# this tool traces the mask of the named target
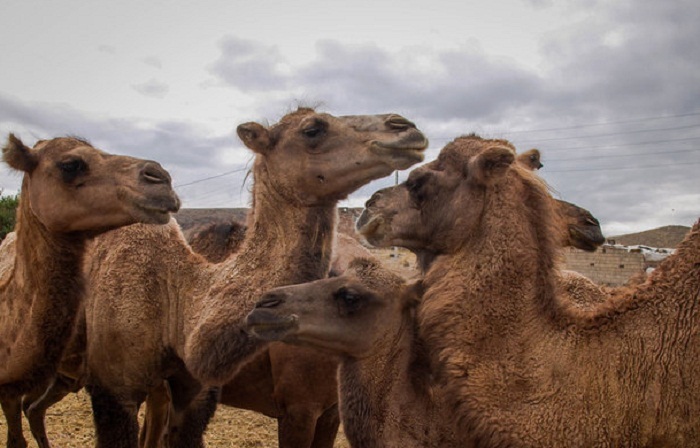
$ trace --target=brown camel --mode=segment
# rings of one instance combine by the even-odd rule
[[[430,234],[430,230],[416,225],[420,218],[420,209],[404,206],[409,199],[408,190],[402,185],[380,189],[371,196],[356,223],[357,232],[369,243],[377,247],[388,247],[395,246],[407,248],[416,254],[419,267],[424,272],[430,263],[440,251],[432,245],[434,237]],[[563,224],[559,233],[562,246],[569,246],[588,251],[595,251],[605,240],[602,234],[599,221],[587,210],[565,201],[556,200],[556,209],[560,216]],[[528,166],[519,155],[517,161],[524,166]]]
[[[532,173],[513,163],[516,153],[506,140],[487,140],[470,135],[453,141],[443,149],[438,159],[413,171],[404,185],[409,194],[406,206],[420,210],[418,225],[435,238],[430,243],[440,251],[423,279],[424,293],[417,315],[420,331],[430,354],[431,364],[446,392],[458,432],[470,435],[482,446],[538,447],[543,446],[592,447],[615,446],[693,446],[700,438],[699,364],[700,360],[700,221],[695,224],[675,254],[664,261],[641,286],[619,289],[602,304],[585,310],[573,305],[558,292],[558,241],[555,230],[560,223],[547,187]]]
[[[53,376],[70,337],[83,300],[84,282],[81,270],[87,240],[104,231],[137,222],[162,223],[169,219],[169,212],[179,209],[179,200],[172,189],[169,174],[155,162],[108,154],[77,138],[58,138],[39,142],[31,149],[11,133],[3,151],[3,159],[10,167],[24,173],[14,234],[5,239],[0,249],[2,264],[0,275],[0,400],[8,425],[8,447],[27,447],[21,428],[21,401],[23,396],[43,387]]]
[[[417,334],[414,315],[420,296],[419,285],[406,285],[403,278],[383,268],[377,260],[356,258],[344,275],[298,285],[275,288],[266,293],[247,318],[247,325],[256,336],[266,340],[275,340],[319,348],[337,354],[341,359],[338,375],[340,386],[340,407],[345,433],[352,447],[448,447],[465,446],[456,442],[441,394],[432,383],[427,352]]]
[[[332,447],[340,424],[337,408],[338,395],[336,374],[338,362],[336,358],[309,348],[279,344],[271,344],[280,346],[279,350],[272,349],[267,357],[265,352],[244,365],[236,376],[220,388],[219,404],[255,411],[278,420],[279,427],[286,427],[283,437],[292,440],[303,440],[313,434],[311,446],[315,448]],[[45,416],[48,409],[70,393],[78,392],[85,384],[86,377],[85,354],[85,323],[83,317],[58,367],[58,373],[46,389],[40,388],[23,398],[23,407],[33,434],[41,448],[49,446],[45,428]],[[213,223],[197,226],[189,232],[183,233],[193,250],[211,262],[220,262],[239,249],[247,226],[235,221],[228,223]],[[139,433],[139,447],[155,447],[167,432],[170,412],[171,395],[168,383],[164,381],[162,386],[151,390],[146,400],[145,422]],[[352,237],[338,231],[330,271],[331,276],[344,272],[351,260],[357,257],[372,257],[371,253]],[[281,446],[291,446],[291,442],[282,441]],[[322,414],[316,418],[320,408]]]
[[[176,446],[202,446],[202,435],[217,395],[208,386],[224,384],[232,378],[243,363],[263,351],[266,345],[247,335],[242,321],[264,289],[322,278],[328,273],[337,217],[337,202],[365,183],[421,161],[427,141],[411,122],[397,115],[335,117],[304,108],[285,116],[277,125],[267,128],[255,123],[240,125],[237,133],[256,155],[253,171],[253,215],[240,250],[220,264],[210,264],[190,250],[175,222],[167,226],[134,226],[101,236],[93,256],[91,289],[87,312],[89,386],[97,428],[98,446],[137,446],[136,408],[151,391],[167,379],[173,401],[168,442]],[[293,446],[308,446],[308,441],[292,441]]]

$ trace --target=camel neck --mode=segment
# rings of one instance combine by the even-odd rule
[[[16,302],[9,307],[16,313],[21,313],[10,331],[14,333],[12,346],[23,346],[22,350],[11,350],[7,365],[13,365],[12,377],[16,380],[11,386],[26,389],[40,381],[55,367],[71,334],[84,289],[84,284],[81,270],[85,245],[84,237],[77,235],[63,235],[50,232],[43,226],[32,212],[29,204],[21,200],[17,212],[15,260],[13,278],[14,296],[5,299]]]
[[[339,383],[344,430],[353,446],[374,447],[388,447],[390,441],[396,441],[402,438],[413,440],[421,440],[426,434],[425,428],[431,425],[430,393],[428,392],[429,372],[427,360],[423,359],[422,347],[417,342],[413,316],[407,312],[397,333],[384,338],[385,344],[375,344],[379,349],[369,357],[360,359],[346,356],[341,362],[339,369]]]
[[[295,283],[313,280],[325,277],[329,270],[337,219],[336,203],[314,206],[304,206],[287,201],[279,195],[260,195],[256,198],[246,238],[241,249],[241,254],[258,254],[263,256],[259,263],[288,271],[292,277],[284,279],[282,284]]]

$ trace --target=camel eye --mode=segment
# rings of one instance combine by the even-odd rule
[[[406,186],[412,199],[417,203],[421,203],[424,199],[425,194],[423,192],[426,181],[426,176],[422,176],[418,177],[409,178],[406,182]]]
[[[73,158],[57,163],[57,166],[61,172],[65,182],[69,182],[75,179],[79,175],[87,171],[88,167],[84,160],[77,158]]]
[[[348,288],[342,287],[333,295],[337,303],[340,315],[347,315],[355,313],[360,308],[362,296],[354,291]]]
[[[315,120],[314,122],[303,128],[302,132],[305,137],[313,139],[318,137],[324,134],[328,125],[324,121],[320,120]]]

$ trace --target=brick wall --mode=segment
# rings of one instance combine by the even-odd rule
[[[565,265],[566,269],[578,272],[586,276],[595,282],[604,285],[617,286],[625,284],[633,275],[643,273],[648,266],[642,253],[638,251],[630,251],[626,248],[603,245],[593,253],[570,248],[565,251],[566,260]]]

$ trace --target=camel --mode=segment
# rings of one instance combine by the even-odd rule
[[[324,278],[328,273],[336,223],[337,202],[367,182],[387,175],[396,169],[404,169],[421,160],[428,141],[413,123],[397,115],[336,117],[303,108],[289,114],[269,128],[253,122],[238,126],[238,136],[256,154],[253,169],[253,215],[241,248],[222,263],[210,264],[190,249],[175,221],[165,226],[133,226],[103,235],[92,256],[90,294],[87,309],[87,331],[88,389],[92,400],[99,446],[137,446],[136,409],[149,393],[167,380],[173,403],[167,442],[176,446],[202,446],[202,434],[215,405],[213,388],[231,380],[244,363],[264,351],[267,345],[247,335],[242,322],[261,292],[272,287]],[[294,446],[308,446],[308,441],[293,441]]]
[[[337,407],[338,396],[336,375],[338,360],[328,354],[305,347],[290,346],[274,342],[268,349],[243,366],[236,376],[221,387],[219,403],[225,405],[259,412],[278,421],[280,446],[294,446],[299,443],[316,448],[332,448],[340,423]],[[225,223],[212,223],[196,227],[189,233],[188,242],[193,250],[211,262],[221,262],[237,251],[245,235],[246,226],[237,222]],[[330,274],[343,272],[352,258],[358,255],[372,255],[354,239],[338,231],[336,235],[330,270]]]
[[[265,340],[280,341],[323,349],[341,358],[338,374],[340,389],[340,408],[345,433],[352,447],[453,447],[460,446],[450,426],[449,412],[440,393],[432,383],[427,354],[417,332],[414,316],[420,297],[420,284],[407,285],[403,278],[383,268],[377,259],[355,258],[342,276],[296,285],[275,288],[265,293],[247,318],[248,328],[258,337]]]
[[[338,362],[335,358],[305,347],[291,347],[281,344],[280,349],[271,351],[273,361],[264,353],[245,364],[234,378],[222,386],[219,398],[219,404],[255,411],[277,420],[282,432],[282,446],[292,446],[287,440],[308,440],[310,434],[314,434],[311,446],[315,448],[332,447],[340,424],[337,408],[338,396],[336,374]],[[24,397],[23,406],[33,434],[40,448],[49,447],[45,426],[45,416],[48,409],[69,394],[78,392],[86,383],[84,318],[58,367],[57,375],[47,389],[39,389],[33,394]],[[247,227],[238,221],[202,224],[183,234],[192,250],[214,263],[221,262],[239,249]],[[166,436],[170,416],[171,392],[165,380],[161,386],[151,390],[146,400],[145,422],[139,433],[139,447],[153,447]],[[371,253],[352,237],[338,231],[329,275],[338,275],[346,270],[349,263],[356,257],[372,257]],[[273,370],[271,365],[282,366]]]
[[[429,243],[440,251],[423,278],[424,295],[417,312],[420,334],[426,345],[437,380],[445,387],[456,430],[478,441],[478,446],[538,447],[543,446],[593,447],[614,446],[690,446],[700,440],[700,403],[698,399],[700,350],[699,314],[700,288],[700,221],[696,222],[673,256],[666,259],[641,285],[618,289],[602,303],[586,310],[571,304],[558,290],[558,216],[547,186],[534,174],[515,163],[514,147],[506,140],[486,140],[474,135],[456,139],[442,150],[438,159],[413,171],[402,187],[408,191],[406,206],[419,210],[417,225],[434,238]]]
[[[4,240],[0,249],[2,263],[0,277],[0,399],[8,426],[7,447],[27,447],[21,428],[21,401],[23,396],[43,387],[53,376],[70,337],[83,300],[85,282],[81,270],[88,239],[108,230],[138,222],[161,224],[168,221],[170,213],[178,210],[180,202],[172,189],[170,175],[157,163],[131,157],[108,154],[95,148],[83,139],[65,137],[39,141],[31,149],[11,133],[3,150],[3,159],[12,168],[23,174],[15,231]]]
[[[405,247],[416,254],[419,269],[424,273],[429,264],[438,253],[438,249],[430,245],[433,238],[429,230],[416,225],[420,218],[420,210],[413,207],[404,207],[408,200],[408,192],[405,186],[399,185],[378,190],[368,200],[356,223],[356,231],[370,244],[377,247]],[[561,245],[574,247],[586,251],[594,251],[605,242],[598,220],[587,210],[562,200],[556,200],[556,208],[563,224],[559,232]],[[518,163],[526,167],[531,167],[527,162],[527,157],[523,157],[525,153],[518,156]]]

